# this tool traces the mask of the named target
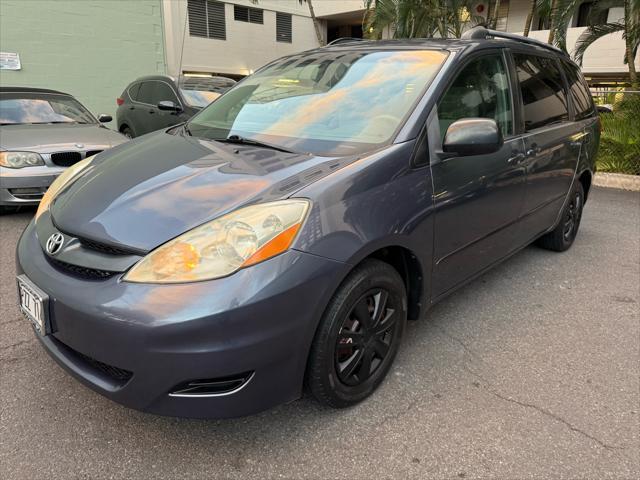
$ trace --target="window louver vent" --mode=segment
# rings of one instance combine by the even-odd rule
[[[187,5],[189,28],[189,34],[193,36],[216,39],[226,40],[225,4],[214,0],[188,0]]]
[[[288,43],[292,43],[292,16],[289,14],[284,14],[276,11],[276,41],[281,42]]]
[[[263,24],[263,10],[254,8],[247,7],[236,5],[234,5],[234,19],[237,21],[259,24]]]

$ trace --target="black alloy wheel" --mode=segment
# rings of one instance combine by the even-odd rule
[[[355,268],[342,283],[330,301],[317,330],[309,356],[306,375],[306,383],[313,396],[320,402],[335,408],[341,408],[353,405],[368,397],[382,382],[390,368],[397,353],[406,322],[407,312],[407,300],[404,282],[397,271],[390,265],[379,260],[368,259]]]
[[[577,235],[581,220],[584,203],[584,192],[582,184],[578,181],[576,181],[566,201],[557,226],[553,230],[539,238],[537,244],[543,248],[560,252],[568,250],[573,243]]]

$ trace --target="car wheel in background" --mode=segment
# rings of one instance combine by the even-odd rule
[[[127,137],[131,139],[134,138],[134,134],[132,129],[130,127],[126,126],[125,125],[122,129],[121,127],[121,133]]]
[[[584,193],[582,185],[580,181],[575,181],[575,183],[565,205],[559,222],[555,229],[538,239],[537,244],[543,248],[555,251],[561,252],[570,248],[576,238],[581,220],[584,203]]]
[[[307,366],[306,383],[314,397],[322,403],[335,408],[341,408],[353,405],[368,397],[380,384],[389,370],[397,352],[407,319],[407,303],[404,282],[396,270],[388,264],[378,260],[367,260],[352,271],[338,289],[329,303],[318,328],[312,346]]]

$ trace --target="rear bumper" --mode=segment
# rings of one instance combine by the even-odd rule
[[[167,285],[148,285],[123,282],[118,276],[103,280],[81,280],[58,270],[49,263],[38,243],[32,221],[20,240],[17,253],[17,269],[48,294],[52,335],[38,338],[49,354],[63,367],[87,386],[117,402],[135,409],[170,416],[219,418],[246,415],[298,398],[301,392],[308,351],[324,307],[344,273],[348,265],[293,250],[223,279],[189,284]],[[252,378],[239,389],[230,394],[201,397],[179,397],[168,395],[186,381],[234,376],[249,372]],[[126,372],[118,380],[118,372]]]
[[[11,169],[0,167],[0,205],[5,206],[37,205],[47,189],[51,184],[64,170],[64,168],[43,166],[44,167],[29,167],[21,169]]]

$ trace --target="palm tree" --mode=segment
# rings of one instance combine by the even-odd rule
[[[320,46],[323,46],[325,42],[324,40],[324,36],[322,35],[320,23],[315,14],[313,6],[312,0],[298,0],[300,5],[301,3],[306,2],[308,6],[311,18],[313,22],[318,42]]]
[[[533,19],[536,9],[539,0],[531,0],[530,3],[530,8],[527,16],[525,21],[525,25],[524,29],[523,36],[528,37]]]
[[[581,34],[576,43],[574,51],[574,59],[578,64],[582,64],[585,51],[597,40],[609,34],[616,32],[621,32],[625,41],[625,54],[624,61],[628,66],[631,85],[635,89],[640,88],[640,85],[634,63],[640,46],[640,0],[607,0],[596,2],[595,8],[599,10],[622,4],[624,7],[624,18],[614,22],[596,25],[591,25]]]
[[[484,22],[483,18],[472,14],[475,2],[468,0],[450,0],[446,2],[435,0],[365,0],[365,8],[364,29],[372,38],[380,38],[382,32],[386,27],[392,31],[395,38],[425,38],[437,36],[445,38],[450,37],[460,37],[466,28]]]

